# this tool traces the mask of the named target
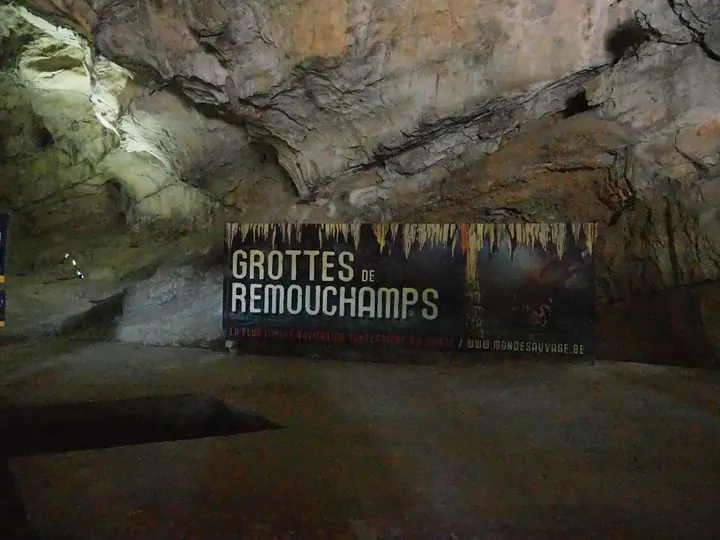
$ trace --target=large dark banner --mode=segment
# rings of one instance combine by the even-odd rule
[[[227,224],[226,243],[227,264],[224,293],[224,326],[229,340],[311,341],[355,346],[368,343],[451,350],[501,351],[588,356],[594,353],[595,269],[593,247],[597,234],[597,225],[568,223],[524,224]]]
[[[7,235],[9,220],[9,215],[0,213],[0,327],[5,326],[6,302],[6,293],[4,289],[6,278],[5,276],[6,262],[5,263],[7,248]]]

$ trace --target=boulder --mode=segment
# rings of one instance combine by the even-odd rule
[[[222,319],[223,287],[222,269],[202,270],[187,264],[186,266],[160,268],[150,279],[140,281],[129,286],[125,295],[121,315],[118,319],[114,336],[116,340],[124,343],[163,346],[190,346],[207,347],[224,343]]]

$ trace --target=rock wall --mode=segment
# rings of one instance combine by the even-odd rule
[[[121,342],[149,345],[197,346],[206,347],[224,342],[222,319],[223,293],[222,268],[208,271],[201,271],[191,266],[161,269],[149,279],[132,285],[126,290],[121,315],[118,319],[114,338]]]
[[[190,253],[204,250],[225,219],[252,221],[597,221],[601,224],[599,301],[624,319],[649,320],[647,306],[665,302],[647,294],[671,288],[678,320],[700,317],[712,342],[715,301],[697,302],[685,286],[717,280],[720,261],[720,10],[712,0],[544,2],[540,0],[459,1],[347,0],[288,2],[227,1],[104,2],[28,0],[0,7],[0,202],[11,208],[17,246],[40,246],[41,254],[24,253],[18,272],[46,273],[60,249],[84,252],[87,278],[105,280],[170,263],[161,242],[144,242],[150,227],[174,237],[187,235]],[[126,284],[126,310],[118,331],[122,339],[149,343],[165,332],[167,341],[213,339],[218,294],[209,275],[188,272],[179,256],[179,270]],[[153,294],[173,296],[170,304],[142,302]],[[188,327],[193,309],[205,323]],[[170,316],[168,305],[183,307]]]
[[[104,4],[101,10],[84,1],[59,6],[43,0],[33,0],[25,4],[70,23],[93,41],[99,53],[136,70],[146,70],[165,80],[174,80],[193,101],[219,106],[243,119],[252,133],[275,147],[280,161],[303,196],[344,173],[429,140],[428,133],[452,135],[443,145],[456,147],[448,153],[458,155],[473,141],[472,122],[507,102],[521,104],[532,99],[543,86],[605,61],[604,35],[621,15],[607,2],[579,1],[559,4],[531,2],[419,2],[404,0],[350,0],[265,3],[245,0],[188,4],[181,2],[147,3],[138,1]],[[540,100],[536,107],[548,106]]]
[[[203,115],[186,97],[167,90],[144,85],[139,76],[106,59],[96,56],[88,43],[76,34],[48,23],[21,8],[0,6],[0,36],[3,40],[4,70],[0,72],[2,122],[0,152],[0,200],[8,200],[27,227],[38,233],[59,231],[85,233],[106,229],[116,232],[151,219],[206,223],[219,207],[250,213],[258,208],[254,189],[259,183],[281,208],[294,202],[297,193],[275,160],[266,158],[272,151],[250,143],[245,128]]]
[[[720,289],[716,284],[705,283],[692,286],[673,288],[653,293],[637,294],[617,304],[601,306],[598,314],[600,322],[598,332],[600,358],[618,361],[635,362],[692,367],[720,367],[720,327],[718,323],[718,302],[720,298]]]

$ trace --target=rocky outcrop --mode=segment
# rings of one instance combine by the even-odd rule
[[[604,303],[631,302],[633,296],[717,279],[720,264],[720,8],[711,0],[567,2],[501,2],[381,0],[284,1],[226,0],[144,2],[28,0],[2,7],[0,200],[11,207],[23,239],[43,237],[43,256],[24,254],[23,271],[52,265],[54,244],[85,250],[89,276],[125,276],[139,267],[156,268],[168,252],[158,248],[157,231],[199,229],[206,235],[228,218],[250,221],[597,221],[601,223],[599,296]],[[143,342],[174,329],[150,325],[138,299],[173,282],[178,303],[204,282],[202,276],[159,276],[132,289],[123,334]],[[146,254],[121,257],[119,234],[132,234]],[[185,333],[190,311],[175,321]],[[155,240],[146,242],[146,231],[155,220]],[[198,232],[188,244],[202,245]]]
[[[684,71],[705,74],[700,60],[712,61],[704,35],[712,35],[712,6],[647,5],[637,2],[578,3],[540,8],[538,3],[481,6],[351,1],[301,9],[281,2],[268,5],[245,1],[200,4],[123,2],[62,4],[33,0],[24,4],[49,19],[69,26],[93,45],[83,52],[98,116],[121,136],[123,149],[143,154],[150,163],[128,163],[124,152],[108,160],[109,171],[124,171],[132,196],[143,201],[138,214],[161,215],[173,206],[177,214],[198,215],[217,202],[245,211],[256,206],[243,195],[256,185],[239,179],[265,177],[283,215],[315,219],[390,218],[389,200],[417,195],[445,180],[449,172],[495,151],[501,139],[525,123],[567,109],[589,82],[588,107],[608,102],[604,91],[635,91],[631,75],[647,83],[650,74],[632,67],[638,62],[627,56],[611,70],[607,65],[615,56],[642,51],[650,70],[659,46],[675,52],[662,77],[689,80],[675,67],[692,50],[702,51]],[[286,173],[302,198],[314,198],[317,204],[293,208],[293,195],[282,182]],[[226,121],[200,118],[172,96],[178,93],[205,113],[220,116]],[[627,102],[628,115],[652,114],[652,105]],[[124,75],[109,76],[109,59],[125,66]],[[605,104],[602,112],[623,122],[622,112]],[[23,16],[41,26],[49,24],[23,10]],[[686,112],[699,110],[698,98],[685,105]],[[671,99],[683,100],[677,88],[670,88]],[[636,28],[623,21],[638,20]]]
[[[83,2],[60,4],[32,0],[26,5],[61,18],[92,40],[98,53],[131,68],[177,84],[193,102],[211,104],[240,118],[253,136],[275,147],[280,162],[291,177],[302,197],[344,174],[443,135],[455,134],[445,142],[447,154],[459,154],[477,138],[470,125],[509,100],[527,106],[544,86],[605,61],[604,36],[617,17],[609,3],[597,6],[595,2],[567,2],[560,7],[553,4],[408,2],[345,0],[296,4],[289,2],[264,3],[251,1],[184,3],[107,2],[100,7]],[[542,98],[531,114],[544,114]]]
[[[588,85],[589,103],[599,105],[599,113],[631,128],[637,133],[626,175],[638,202],[618,221],[616,234],[609,235],[604,259],[607,277],[622,275],[628,279],[620,287],[608,285],[617,297],[638,289],[656,289],[718,278],[720,246],[720,224],[717,195],[720,191],[720,63],[700,44],[681,46],[659,42],[649,44],[635,57],[626,59]]]
[[[287,173],[301,198],[314,197],[335,203],[320,205],[331,217],[344,218],[382,202],[389,191],[413,192],[443,178],[448,169],[496,150],[498,137],[529,119],[558,111],[607,60],[603,42],[607,29],[624,15],[612,6],[596,7],[591,2],[558,7],[487,5],[483,6],[374,2],[355,2],[304,6],[299,17],[295,5],[243,2],[189,6],[183,4],[105,3],[101,9],[82,2],[59,4],[34,0],[25,4],[48,19],[78,30],[74,40],[86,71],[97,116],[109,130],[119,134],[123,148],[147,154],[153,166],[110,160],[112,171],[146,170],[144,176],[159,176],[159,169],[190,187],[213,175],[224,203],[244,207],[236,195],[246,189],[227,170],[253,177],[263,176],[249,155],[231,160],[227,148],[242,149],[250,138],[285,169],[269,176],[280,182]],[[203,148],[202,126],[176,113],[171,97],[157,98],[148,104],[134,98],[149,93],[165,94],[169,89],[180,93],[196,105],[211,109],[239,127],[221,136],[227,146],[212,144],[212,136]],[[193,199],[174,184],[148,213],[176,204],[184,213],[197,214],[199,201],[183,208],[180,199]],[[167,183],[167,179],[124,178],[139,199]],[[22,9],[21,16],[67,42],[67,34]],[[151,118],[158,109],[172,108],[174,121],[165,126],[166,116]],[[350,206],[338,210],[338,193]],[[192,149],[180,139],[192,133]],[[108,58],[130,69],[112,68]],[[583,43],[583,47],[561,47],[569,42]]]
[[[0,198],[11,202],[12,209],[24,218],[26,228],[38,232],[52,232],[61,228],[79,231],[116,230],[153,218],[203,221],[220,206],[252,214],[257,207],[252,188],[260,181],[279,204],[278,209],[293,204],[296,194],[276,161],[266,159],[271,150],[251,144],[244,128],[202,114],[187,99],[167,91],[147,88],[136,81],[137,76],[106,59],[94,56],[89,44],[76,35],[17,8],[2,7],[4,46],[8,45],[5,71],[0,76],[3,123]]]
[[[205,347],[224,342],[222,316],[223,292],[222,269],[218,268],[203,271],[191,266],[182,266],[177,268],[162,269],[150,278],[130,286],[125,296],[121,316],[118,318],[114,336],[120,342],[149,345],[163,345]]]
[[[123,289],[117,282],[97,280],[89,281],[71,280],[46,283],[17,277],[9,290],[6,315],[9,323],[0,337],[0,345],[15,341],[36,340],[51,336],[81,333],[87,336],[106,338],[110,337],[107,331],[121,312]]]

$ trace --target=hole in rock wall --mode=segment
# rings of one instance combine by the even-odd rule
[[[35,138],[35,144],[38,149],[45,149],[51,147],[55,142],[53,137],[49,130],[43,127],[36,133]]]
[[[262,142],[254,142],[250,144],[251,148],[257,153],[259,161],[263,164],[268,162],[268,160],[272,160],[277,161],[277,153],[276,149],[269,144]]]
[[[111,179],[105,183],[107,198],[108,213],[113,217],[113,222],[117,225],[123,227],[134,223],[134,212],[133,214],[134,199],[132,195],[121,181],[117,179]]]
[[[260,140],[255,140],[248,145],[258,157],[256,171],[262,170],[268,178],[272,178],[276,180],[274,189],[280,191],[284,194],[296,197],[300,195],[297,187],[290,175],[280,163],[277,149],[273,145],[266,141]],[[267,189],[267,184],[264,189]]]
[[[616,63],[623,59],[627,54],[636,54],[639,48],[644,44],[650,42],[653,36],[650,31],[641,25],[639,21],[633,18],[617,26],[607,34],[605,41],[606,52],[612,57],[612,62]]]
[[[7,70],[15,68],[17,64],[17,60],[20,53],[25,47],[34,40],[34,36],[30,34],[12,32],[7,35],[0,36],[0,69]],[[0,0],[0,6],[5,2]]]
[[[589,104],[585,90],[582,91],[568,99],[565,104],[565,109],[559,114],[563,118],[568,118],[594,109],[594,107]]]

